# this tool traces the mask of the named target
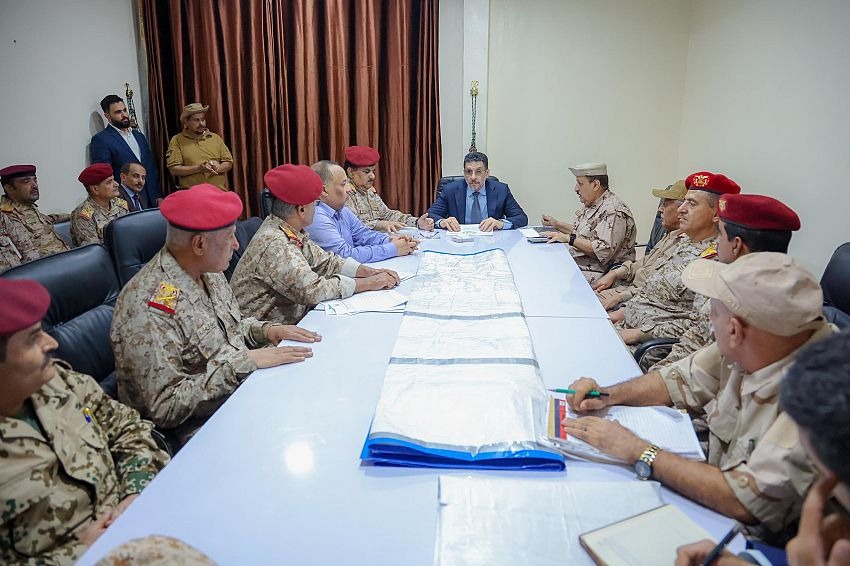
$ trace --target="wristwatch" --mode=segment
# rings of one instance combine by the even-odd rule
[[[651,478],[652,474],[652,465],[661,448],[655,445],[651,445],[645,449],[634,465],[634,470],[639,480],[647,480]]]
[[[570,236],[568,242],[570,246],[573,246],[576,239],[576,234],[574,231]]]

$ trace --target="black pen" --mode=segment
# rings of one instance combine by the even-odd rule
[[[718,559],[725,548],[737,534],[739,534],[744,527],[741,523],[736,523],[733,527],[721,540],[707,556],[702,563],[702,566],[709,566],[715,562]]]

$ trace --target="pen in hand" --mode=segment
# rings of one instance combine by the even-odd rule
[[[572,389],[565,389],[555,388],[553,389],[548,389],[548,391],[558,393],[573,395],[577,392]],[[586,394],[589,397],[606,397],[610,394],[595,390],[593,390]]]
[[[701,566],[711,566],[720,556],[725,548],[737,534],[743,530],[743,525],[740,523],[736,523],[733,527],[721,540],[715,547],[706,557]]]

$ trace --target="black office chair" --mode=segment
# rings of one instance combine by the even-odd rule
[[[850,241],[839,246],[834,252],[824,271],[820,283],[823,290],[824,300],[824,316],[831,322],[842,328],[850,328]]]
[[[70,363],[74,370],[90,375],[99,382],[106,392],[114,398],[118,395],[115,377],[115,363],[109,335],[115,303],[120,289],[112,261],[105,247],[99,244],[91,244],[79,248],[45,257],[10,269],[1,276],[11,279],[33,279],[45,286],[50,294],[51,303],[43,322],[44,330],[56,339],[59,345],[55,356]]]
[[[260,196],[259,200],[260,204],[260,219],[264,220],[272,212],[272,208],[274,201],[274,197],[268,188],[263,188],[260,192]]]
[[[238,263],[251,240],[263,222],[259,217],[251,217],[245,220],[237,222],[236,229],[236,237],[239,243],[239,249],[233,253],[230,263],[227,269],[224,273],[229,282]]]
[[[69,248],[73,247],[73,243],[71,235],[70,226],[70,221],[66,221],[62,222],[58,222],[53,224],[53,228],[56,233],[66,244]]]
[[[449,176],[441,177],[438,182],[436,190],[435,199],[438,198],[446,185],[456,180],[464,179],[464,175],[457,175],[455,176]],[[491,175],[487,178],[496,181],[500,181],[497,177]]]
[[[104,242],[111,256],[121,288],[165,245],[167,222],[158,209],[154,208],[130,213],[114,220],[107,225],[104,231]]]
[[[647,243],[645,244],[646,248],[644,253],[648,254],[667,233],[667,230],[663,227],[661,211],[656,214]]]

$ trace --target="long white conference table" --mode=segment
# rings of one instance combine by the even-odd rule
[[[544,482],[637,480],[631,468],[567,459],[566,472],[516,472],[393,468],[362,465],[359,457],[382,386],[383,378],[402,317],[400,313],[368,313],[334,317],[314,309],[299,325],[322,334],[322,342],[313,345],[314,357],[302,363],[257,371],[249,377],[130,507],[85,554],[79,564],[91,564],[124,541],[157,533],[176,537],[196,547],[221,564],[382,564],[433,565],[438,514],[437,476],[448,474],[478,474]],[[507,253],[521,297],[542,377],[548,387],[566,387],[579,376],[592,376],[606,386],[641,373],[564,245],[529,244],[515,229],[463,243],[452,242],[442,230],[438,238],[421,240],[423,249],[465,253],[498,247]],[[732,527],[732,521],[663,488],[664,501],[678,505],[718,540]],[[416,271],[420,254],[384,261],[380,265],[404,271]],[[416,277],[401,284],[399,291],[408,295]]]

